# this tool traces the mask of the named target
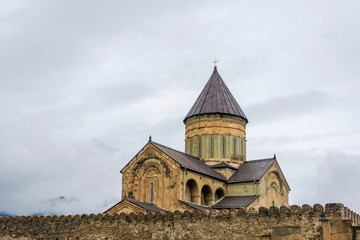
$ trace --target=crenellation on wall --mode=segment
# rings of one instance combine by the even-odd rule
[[[325,239],[352,239],[358,233],[359,215],[340,204],[326,204],[325,208],[319,204],[312,206],[305,204],[301,206],[297,205],[265,208],[253,209],[220,209],[222,210],[160,212],[156,213],[149,212],[145,213],[95,214],[48,216],[26,216],[0,217],[0,239],[70,239],[96,239],[108,237],[110,239],[131,239],[132,234],[136,234],[136,239],[217,239],[221,236],[227,239],[241,239],[245,238],[258,239],[279,239],[288,239],[292,237],[298,239],[320,239],[321,235]],[[330,236],[334,238],[325,238]]]
[[[303,204],[301,208],[303,212],[312,212],[313,210],[314,209],[310,206],[312,205],[307,204]]]
[[[354,212],[348,208],[344,206],[342,214],[343,219],[346,219],[351,220],[352,225],[355,226],[359,226],[360,224],[360,215]]]
[[[293,214],[297,215],[301,213],[302,213],[302,208],[298,205],[291,205],[290,208],[290,212]]]
[[[319,215],[323,213],[324,211],[324,207],[320,204],[314,204],[313,209],[314,214]]]

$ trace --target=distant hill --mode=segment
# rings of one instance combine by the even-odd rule
[[[40,212],[38,213],[34,213],[28,216],[43,216],[47,215],[46,216],[48,215],[53,216],[58,214],[52,213],[46,213]],[[13,214],[11,214],[9,213],[4,211],[0,211],[0,217],[5,216],[17,216]]]
[[[6,212],[0,211],[0,216],[12,216],[12,215]]]

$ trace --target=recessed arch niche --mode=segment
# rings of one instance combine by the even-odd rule
[[[214,200],[215,202],[221,198],[225,195],[224,192],[225,191],[221,188],[218,188],[215,192],[214,196]]]
[[[186,184],[185,195],[185,201],[191,202],[198,203],[197,198],[198,200],[199,192],[199,188],[197,182],[193,179],[189,179]]]
[[[205,205],[210,206],[213,204],[214,200],[213,196],[213,192],[210,186],[208,185],[204,185],[201,190],[201,205]]]

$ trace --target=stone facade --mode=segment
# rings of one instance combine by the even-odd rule
[[[133,198],[137,200],[156,204],[158,207],[166,209],[170,211],[174,211],[178,209],[178,199],[181,199],[182,183],[182,172],[178,163],[177,163],[165,154],[151,144],[147,144],[122,171],[123,176],[122,177],[123,186],[122,193],[123,198],[125,197]],[[151,196],[150,186],[152,185],[153,189],[152,190],[153,196]]]
[[[122,171],[123,179],[122,200],[126,197],[135,199],[142,202],[154,204],[159,207],[172,212],[177,210],[182,211],[189,210],[179,200],[190,202],[201,205],[211,206],[217,201],[224,196],[236,196],[259,195],[259,198],[248,206],[247,208],[264,206],[268,207],[273,206],[288,206],[288,186],[279,166],[276,162],[267,170],[259,181],[229,183],[225,180],[212,177],[190,170],[182,168],[179,164],[149,141],[149,142],[128,164]],[[111,209],[108,213],[112,214],[117,213],[124,212],[128,213],[132,204],[123,209],[118,207]],[[133,212],[139,212],[137,208],[133,208]]]
[[[247,211],[243,209],[237,210],[216,210],[200,212],[194,211],[176,212],[172,213],[168,212],[155,214],[149,212],[145,214],[125,213],[112,215],[108,214],[65,216],[16,217],[0,217],[0,240],[56,239],[63,240],[132,239],[167,239],[171,240],[180,239],[225,239],[230,240],[234,239],[253,240],[299,240],[303,239],[322,240],[360,240],[360,230],[359,226],[360,216],[347,209],[341,204],[328,204],[324,207],[317,204],[312,207],[308,205],[276,208],[276,207],[267,208],[261,207],[257,212],[252,209]]]

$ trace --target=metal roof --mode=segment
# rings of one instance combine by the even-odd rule
[[[213,209],[230,208],[244,208],[248,206],[260,196],[258,195],[249,195],[245,196],[224,196],[213,205],[212,206]]]
[[[216,67],[215,67],[213,72],[210,78],[200,94],[184,120],[184,122],[189,118],[193,116],[209,113],[216,113],[227,114],[242,117],[247,123],[248,121],[246,116],[226,85],[219,74]]]
[[[166,210],[158,207],[157,205],[151,203],[147,203],[135,200],[136,199],[126,198],[126,200],[138,206],[143,208],[148,211],[155,212],[166,212]]]
[[[201,205],[191,202],[179,200],[180,202],[185,204],[186,205],[191,207],[197,210],[203,211],[206,210],[212,210],[212,207],[208,206]]]
[[[221,180],[226,181],[226,178],[225,178],[214,170],[212,169],[201,160],[200,159],[184,153],[179,151],[160,144],[152,141],[149,142],[152,144],[174,160],[181,165],[181,167],[200,173],[208,176],[216,178]]]
[[[269,168],[276,160],[276,158],[271,158],[267,159],[249,161],[245,161],[232,176],[228,179],[228,183],[240,182],[244,182],[258,180],[262,177]]]
[[[129,198],[125,198],[119,202],[107,210],[106,209],[105,213],[107,212],[118,205],[125,201],[127,201],[140,207],[146,210],[146,211],[157,212],[166,212],[166,210],[158,207],[157,205],[151,203],[147,203],[135,200],[136,199]]]
[[[237,168],[228,164],[224,162],[220,162],[220,163],[209,166],[212,168],[229,168],[235,170],[237,170]]]

